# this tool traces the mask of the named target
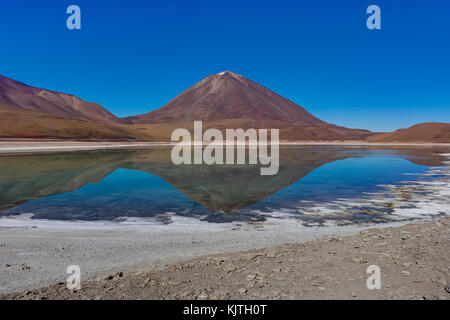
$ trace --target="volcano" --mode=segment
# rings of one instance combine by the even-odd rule
[[[322,121],[298,105],[255,82],[233,72],[226,71],[209,76],[188,89],[164,106],[154,111],[141,115],[125,118],[124,121],[139,125],[147,125],[152,135],[157,135],[156,131],[174,127],[189,127],[194,120],[202,120],[205,128],[216,128],[220,129],[233,128],[279,128],[281,140],[363,140],[372,134],[369,130],[351,129],[338,126]],[[170,139],[170,130],[160,133],[162,140]]]

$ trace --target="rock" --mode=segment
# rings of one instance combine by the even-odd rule
[[[403,270],[401,273],[404,275],[409,276],[411,273],[409,271]]]
[[[404,267],[408,267],[412,264],[410,263],[405,262],[405,263],[400,264]]]
[[[231,273],[235,271],[236,271],[237,268],[232,266],[229,266],[227,267],[223,270],[227,273]]]
[[[409,240],[413,238],[414,237],[410,234],[406,234],[402,235],[401,239],[404,240]]]
[[[366,264],[368,261],[365,259],[361,257],[355,257],[357,258],[352,258],[352,261],[356,263]]]
[[[239,288],[238,291],[240,294],[245,294],[247,291],[247,289],[245,288]]]
[[[246,280],[251,281],[255,279],[255,275],[247,275]]]
[[[227,290],[221,289],[219,291],[218,289],[215,293],[215,295],[217,295],[224,298],[229,296],[229,292]]]
[[[209,296],[206,291],[204,291],[197,297],[200,299],[208,299],[209,297]]]
[[[450,293],[450,282],[448,283],[447,284],[444,288],[447,293]]]
[[[115,273],[111,273],[107,275],[104,279],[105,280],[110,280],[114,279]]]
[[[123,272],[114,273],[114,272],[109,274],[103,279],[106,280],[117,280],[115,279],[119,278],[123,277]]]

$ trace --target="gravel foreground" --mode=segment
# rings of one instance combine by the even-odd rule
[[[152,270],[130,273],[125,270],[108,274],[82,282],[80,290],[68,290],[64,281],[50,286],[25,292],[0,295],[0,299],[429,299],[450,300],[450,217],[436,220],[380,229],[370,229],[362,231],[357,235],[338,238],[324,238],[302,243],[288,244],[236,253],[210,255]],[[381,289],[368,289],[366,283],[369,276],[366,269],[370,265],[380,266],[381,274]]]

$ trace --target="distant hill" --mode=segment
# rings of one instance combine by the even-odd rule
[[[87,102],[75,96],[30,86],[0,75],[0,137],[23,138],[56,138],[79,139],[145,139],[150,137],[129,126],[125,126],[120,123],[118,118],[98,104]]]
[[[169,139],[172,129],[178,127],[191,127],[194,120],[202,120],[205,128],[216,128],[220,129],[231,128],[280,128],[280,139],[285,140],[359,140],[364,139],[372,134],[370,131],[344,128],[322,121],[291,101],[260,85],[233,72],[228,71],[209,76],[188,89],[164,106],[154,111],[141,115],[125,118],[125,121],[134,123],[143,130],[147,129],[155,135],[163,139]]]
[[[19,138],[40,139],[44,138],[69,139],[96,140],[152,140],[148,134],[143,134],[133,127],[122,125],[103,123],[98,123],[87,121],[83,121],[54,116],[47,114],[36,112],[12,110],[0,105],[0,138]]]
[[[0,105],[18,111],[26,111],[37,112],[72,119],[88,121],[113,122],[117,122],[119,119],[97,103],[93,103],[87,102],[73,95],[43,89],[30,86],[25,84],[5,77],[0,75]]]
[[[377,134],[367,138],[368,142],[377,142],[381,143],[386,142],[388,143],[393,142],[405,143],[412,142],[445,143],[450,143],[450,123],[439,123],[433,122],[431,123],[424,123],[418,124],[406,129],[401,129],[391,133],[387,133]]]

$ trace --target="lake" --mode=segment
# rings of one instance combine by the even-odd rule
[[[449,160],[450,148],[444,147],[340,146],[293,146],[280,146],[280,164],[278,174],[271,176],[260,176],[260,165],[174,165],[170,158],[171,147],[157,147],[133,149],[6,155],[0,155],[0,217],[74,221],[109,221],[126,224],[135,223],[170,224],[178,218],[190,218],[193,223],[197,221],[212,223],[262,223],[268,219],[296,219],[306,226],[318,226],[330,224],[345,225],[371,222],[375,223],[436,217],[450,214],[450,181]]]

